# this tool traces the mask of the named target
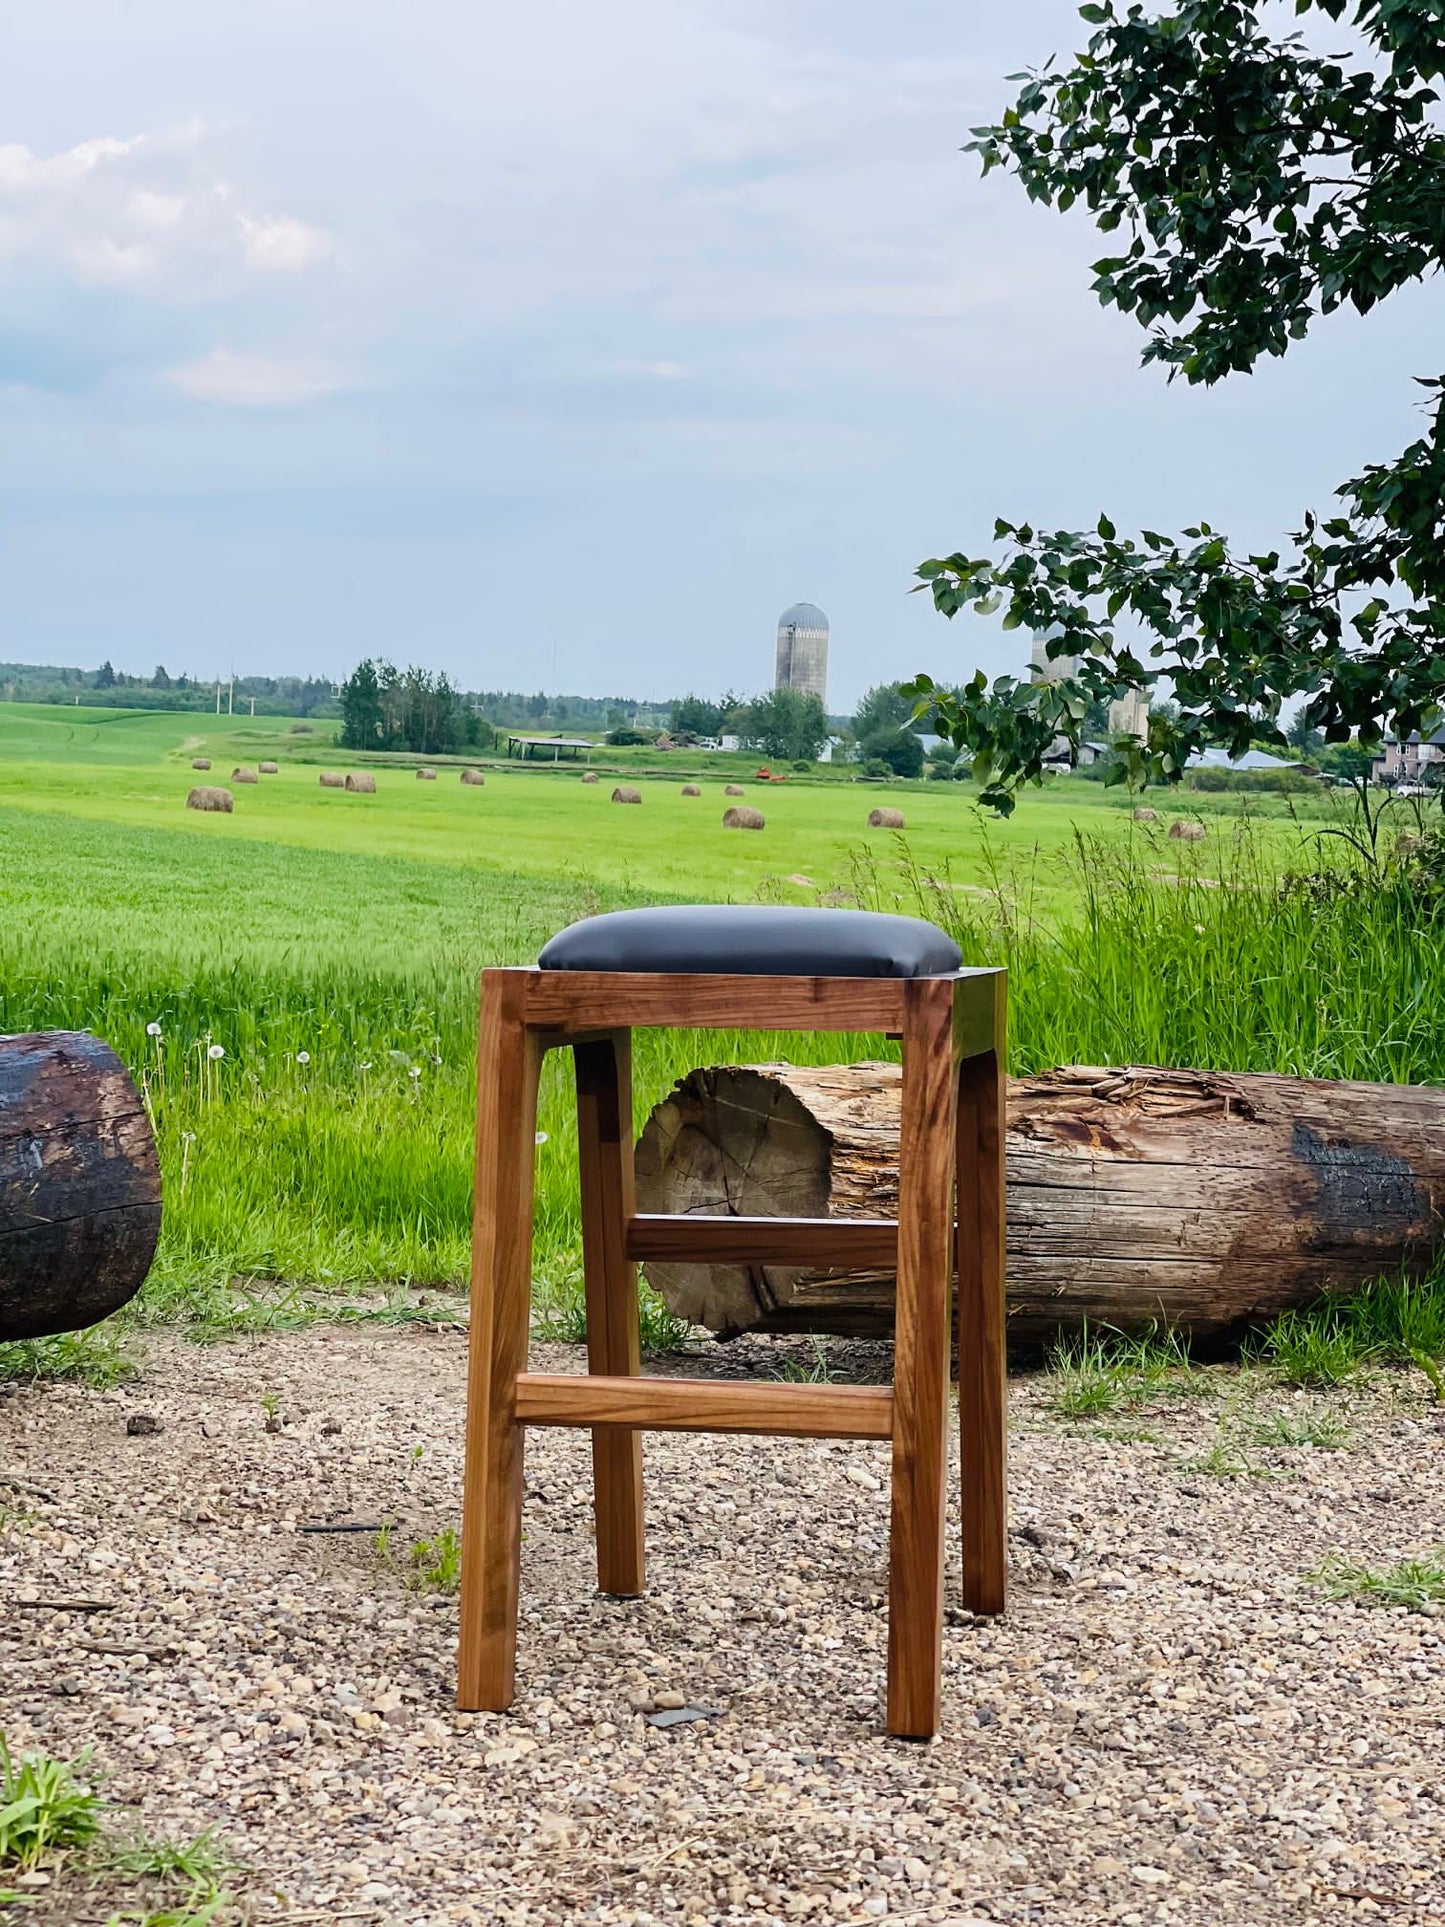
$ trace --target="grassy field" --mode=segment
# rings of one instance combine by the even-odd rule
[[[817,901],[829,892],[930,914],[954,928],[969,958],[1010,967],[1012,1065],[1136,1061],[1416,1080],[1445,1080],[1445,945],[1398,888],[1317,896],[1278,890],[1280,871],[1316,869],[1341,849],[1279,804],[1247,821],[1237,797],[1166,798],[1159,828],[1134,825],[1127,799],[1075,780],[1028,799],[1007,826],[984,821],[963,784],[898,785],[886,793],[909,817],[903,837],[866,832],[874,790],[832,782],[748,787],[769,818],[761,836],[722,830],[720,783],[685,800],[679,776],[645,782],[642,807],[618,807],[571,771],[491,771],[482,790],[384,768],[374,797],[320,790],[312,757],[345,761],[281,723],[0,706],[0,1029],[86,1027],[111,1040],[145,1083],[160,1135],[168,1205],[149,1309],[226,1323],[256,1281],[324,1290],[361,1283],[454,1284],[464,1277],[468,1237],[476,971],[487,962],[529,960],[550,931],[587,912],[661,899]],[[575,1138],[559,1063],[552,1061],[543,1103],[537,1271],[544,1301],[576,1325]],[[639,1041],[637,1093],[645,1105],[693,1063],[883,1053],[883,1040],[645,1034]],[[185,812],[191,756],[209,753],[223,782],[235,761],[280,760],[281,774],[238,789],[232,817]],[[1208,820],[1205,843],[1183,847],[1161,834],[1175,813]]]

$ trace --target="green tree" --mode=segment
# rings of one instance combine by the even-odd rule
[[[690,694],[672,703],[670,714],[672,733],[714,738],[722,733],[723,713],[722,706]]]
[[[1325,739],[1323,733],[1310,724],[1303,709],[1293,720],[1284,732],[1288,744],[1307,757],[1315,755],[1322,747]]]
[[[353,749],[375,749],[383,747],[383,715],[381,699],[381,684],[376,663],[368,658],[360,663],[342,685],[341,702],[343,722],[339,740],[342,746]]]
[[[859,754],[866,763],[882,762],[898,777],[915,778],[922,774],[924,763],[924,748],[917,734],[905,728],[877,731],[859,744]]]
[[[828,740],[829,728],[822,701],[814,694],[790,687],[775,689],[747,707],[745,726],[738,731],[745,742],[777,760],[815,760]]]
[[[100,667],[95,676],[94,687],[98,689],[106,689],[115,685],[116,677],[112,664],[107,658]]]
[[[151,680],[151,687],[160,690],[168,690],[172,685],[172,681],[163,665],[157,665]]]
[[[914,704],[899,681],[870,687],[862,698],[852,720],[853,732],[860,744],[875,735],[897,730],[911,720]]]
[[[1274,38],[1260,26],[1260,0],[1183,0],[1151,19],[1140,6],[1084,5],[1080,15],[1097,30],[1073,64],[1033,70],[1000,124],[973,130],[985,171],[1012,170],[1031,199],[1065,210],[1079,202],[1122,247],[1093,265],[1095,294],[1151,330],[1142,358],[1191,383],[1211,383],[1284,352],[1323,316],[1348,305],[1360,312],[1445,265],[1445,155],[1436,84],[1445,70],[1445,18],[1438,0],[1296,0],[1296,9],[1354,25],[1357,56],[1314,54],[1297,35]],[[1332,513],[1304,513],[1299,531],[1277,551],[1242,555],[1204,521],[1177,534],[1120,535],[1106,514],[1092,530],[1043,532],[1027,524],[995,523],[997,554],[979,559],[960,552],[923,563],[918,575],[941,613],[1004,611],[1004,625],[1050,632],[1049,655],[1080,657],[1078,679],[1037,684],[978,675],[956,696],[940,695],[925,675],[909,686],[921,706],[935,705],[955,744],[971,751],[984,802],[1007,813],[1020,782],[1041,780],[1043,755],[1055,734],[1079,740],[1089,703],[1168,679],[1179,713],[1151,713],[1148,743],[1122,752],[1112,777],[1178,782],[1190,753],[1214,739],[1240,752],[1254,739],[1282,745],[1281,705],[1304,695],[1303,724],[1335,744],[1355,736],[1368,749],[1387,728],[1403,735],[1434,720],[1445,693],[1445,376],[1424,374],[1425,431],[1403,451],[1340,485]]]

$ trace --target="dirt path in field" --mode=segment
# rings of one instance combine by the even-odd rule
[[[150,1833],[218,1831],[242,1864],[231,1885],[254,1922],[472,1923],[885,1921],[1143,1927],[1445,1919],[1445,1622],[1428,1615],[1331,1603],[1302,1576],[1336,1552],[1377,1566],[1445,1540],[1445,1415],[1413,1380],[1387,1379],[1349,1401],[1350,1449],[1257,1450],[1240,1477],[1188,1468],[1244,1407],[1297,1410],[1286,1393],[1216,1372],[1225,1399],[1167,1402],[1093,1428],[1050,1416],[1044,1379],[1014,1385],[1012,1611],[999,1623],[950,1616],[942,1739],[922,1748],[882,1737],[878,1701],[885,1651],[886,1449],[870,1445],[667,1437],[648,1441],[650,1595],[642,1604],[605,1603],[592,1592],[587,1439],[542,1431],[529,1441],[520,1692],[513,1716],[458,1716],[451,1709],[455,1600],[407,1586],[406,1547],[456,1523],[465,1338],[457,1331],[320,1328],[212,1349],[153,1340],[141,1379],[115,1392],[31,1386],[1,1396],[0,1693],[9,1743],[69,1755],[90,1744],[111,1799],[134,1807]],[[65,1870],[16,1917],[39,1927],[104,1920],[135,1895]],[[681,1369],[760,1369],[783,1351],[761,1342]],[[680,1697],[721,1717],[658,1731],[646,1715]],[[393,1522],[386,1560],[369,1531],[315,1534],[304,1526]],[[575,1350],[538,1348],[543,1369],[577,1369]],[[86,1614],[20,1602],[80,1598],[108,1608]],[[154,1415],[161,1432],[127,1436],[135,1414]],[[870,1362],[860,1348],[839,1348],[849,1372]]]

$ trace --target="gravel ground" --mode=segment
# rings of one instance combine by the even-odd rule
[[[1391,1376],[1332,1404],[1354,1427],[1348,1450],[1256,1450],[1243,1477],[1190,1469],[1246,1411],[1300,1410],[1288,1392],[1222,1367],[1207,1374],[1218,1396],[1150,1404],[1098,1426],[1053,1417],[1044,1377],[1013,1384],[1011,1611],[1002,1622],[949,1614],[943,1737],[922,1747],[881,1735],[887,1449],[873,1445],[653,1436],[646,1446],[652,1593],[638,1605],[593,1596],[586,1436],[543,1430],[530,1438],[519,1700],[512,1716],[458,1716],[451,1708],[455,1600],[407,1587],[404,1548],[456,1522],[465,1339],[457,1329],[322,1327],[212,1349],[153,1339],[141,1378],[117,1391],[31,1386],[1,1396],[0,1697],[10,1744],[69,1754],[90,1743],[108,1793],[157,1834],[218,1829],[244,1868],[233,1885],[256,1922],[864,1922],[1187,1924],[1445,1920],[1445,1618],[1330,1603],[1303,1576],[1332,1552],[1380,1565],[1445,1541],[1444,1412],[1416,1381]],[[38,1927],[102,1920],[134,1896],[63,1873],[23,1916]],[[788,1348],[761,1341],[708,1352],[676,1370],[767,1371]],[[701,1701],[722,1717],[657,1731],[647,1711]],[[396,1521],[386,1559],[370,1532],[306,1534],[304,1524]],[[881,1369],[878,1351],[838,1346],[834,1360],[852,1377]],[[537,1347],[536,1369],[578,1369],[573,1348]],[[80,1597],[112,1606],[88,1615],[20,1603]],[[127,1435],[136,1414],[155,1415],[161,1431]]]

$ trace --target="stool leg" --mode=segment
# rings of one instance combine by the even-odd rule
[[[626,1224],[634,1214],[633,1139],[629,1032],[574,1046],[577,1099],[583,1247],[589,1372],[611,1376],[636,1376],[640,1367],[636,1272],[626,1253]],[[644,1539],[641,1435],[636,1431],[609,1425],[592,1429],[598,1585],[604,1594],[635,1597],[644,1591]]]
[[[995,1614],[1004,1611],[1006,1583],[1006,1463],[1005,1226],[1004,1144],[1006,1127],[1001,984],[997,1048],[961,1064],[957,1143],[957,1327],[961,1471],[962,1561],[962,1604],[974,1613]]]
[[[908,982],[905,994],[895,1346],[887,1727],[892,1735],[922,1739],[936,1732],[940,1710],[949,1347],[949,1299],[952,1265],[953,1175],[957,1084],[952,1036],[952,986],[947,980],[921,979]]]
[[[464,1471],[458,1705],[464,1710],[507,1710],[514,1692],[523,1469],[523,1431],[516,1421],[516,1379],[526,1366],[529,1315],[537,1095],[542,1045],[523,1023],[521,972],[484,972],[479,1055],[477,1148],[466,1440]]]

